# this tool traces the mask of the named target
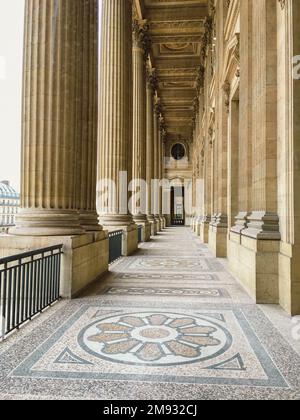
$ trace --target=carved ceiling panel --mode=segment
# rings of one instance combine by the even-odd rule
[[[188,139],[191,135],[193,110],[193,101],[196,95],[197,76],[200,64],[201,51],[205,20],[208,15],[208,0],[137,0],[143,19],[147,19],[149,23],[152,46],[152,53],[153,65],[156,69],[159,83],[159,94],[161,98],[164,111],[164,115],[169,135],[181,135]]]

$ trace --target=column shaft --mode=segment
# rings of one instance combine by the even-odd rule
[[[146,26],[141,22],[134,22],[133,39],[133,186],[133,191],[137,193],[140,189],[140,198],[139,202],[133,201],[133,217],[136,222],[146,221],[146,191],[141,182],[146,182],[146,100],[144,92],[146,85],[146,76],[145,57],[146,53],[143,47],[143,41],[145,36]]]
[[[157,219],[158,225],[159,223],[159,190],[158,186],[159,174],[159,149],[158,145],[159,137],[159,133],[158,116],[157,111],[155,108],[153,115],[153,131],[154,137],[153,141],[154,145],[153,157],[154,165],[154,185],[152,197],[153,197],[153,205],[155,218]]]
[[[22,169],[21,210],[16,221],[16,227],[10,232],[19,235],[47,236],[56,235],[70,235],[83,233],[80,227],[75,195],[76,183],[76,155],[78,139],[76,133],[76,103],[78,95],[76,73],[82,57],[77,55],[77,23],[79,2],[71,0],[27,0],[25,13],[24,67],[23,74],[23,110],[22,133]]]
[[[252,19],[253,23],[252,42],[252,47],[254,54],[252,73],[252,98],[254,105],[252,115],[252,212],[248,219],[248,227],[242,234],[258,239],[269,239],[280,240],[278,211],[277,180],[278,174],[277,169],[277,105],[278,91],[277,68],[277,15],[276,8],[277,2],[273,0],[261,0],[252,5]],[[260,56],[266,57],[263,61]]]
[[[132,0],[103,0],[102,19],[102,25],[100,75],[100,91],[99,116],[100,120],[98,153],[99,161],[99,188],[103,193],[109,187],[108,198],[99,203],[100,222],[107,227],[128,226],[134,223],[128,209],[128,184],[132,176]]]
[[[147,140],[146,151],[147,155],[146,158],[147,172],[146,170],[147,186],[147,216],[149,221],[153,222],[154,220],[153,210],[152,193],[152,181],[154,177],[154,132],[153,115],[154,111],[153,100],[153,94],[154,76],[151,70],[148,69],[146,91],[146,142]]]
[[[82,60],[78,67],[78,87],[80,94],[77,103],[77,122],[78,144],[77,164],[78,168],[77,173],[78,177],[77,192],[78,207],[80,214],[80,221],[82,226],[87,231],[103,230],[98,221],[98,217],[96,209],[96,192],[97,170],[97,135],[98,113],[98,13],[99,13],[97,0],[80,1],[81,12],[79,16],[78,41],[79,55],[82,54]]]

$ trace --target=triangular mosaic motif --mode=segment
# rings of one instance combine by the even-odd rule
[[[87,365],[91,365],[93,364],[81,358],[76,355],[68,348],[66,348],[59,356],[54,363],[59,364],[68,364]]]
[[[246,369],[242,358],[240,354],[238,354],[233,357],[225,361],[215,365],[209,367],[209,369],[216,370],[236,371],[245,371]]]

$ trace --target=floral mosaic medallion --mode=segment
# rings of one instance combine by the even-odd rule
[[[79,343],[84,350],[95,356],[113,361],[118,363],[160,366],[194,363],[214,358],[226,352],[231,346],[232,338],[229,332],[218,324],[203,318],[172,313],[154,313],[145,312],[114,316],[95,322],[84,329],[79,336]]]

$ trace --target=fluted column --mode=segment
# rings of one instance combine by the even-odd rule
[[[127,197],[128,185],[132,175],[132,39],[132,0],[103,0],[102,6],[100,78],[99,127],[99,143],[98,152],[99,170],[98,177],[101,193],[110,187],[107,199],[99,203],[100,222],[109,228],[129,226],[133,224],[133,219],[128,210],[128,202]]]
[[[146,210],[147,191],[145,187],[146,177],[146,100],[145,96],[146,76],[146,59],[148,55],[149,44],[148,29],[147,21],[134,21],[133,28],[133,160],[133,183],[132,188],[135,193],[140,196],[138,201],[136,196],[132,204],[132,212],[134,221],[143,226],[144,240],[147,241],[150,239],[150,225],[147,219]]]
[[[78,207],[80,215],[80,222],[83,228],[87,231],[91,231],[102,230],[102,226],[99,225],[96,207],[97,158],[98,97],[98,14],[99,12],[97,0],[84,0],[80,2],[81,11],[80,14],[82,23],[78,31],[78,55],[82,54],[82,60],[78,67],[78,85],[81,93],[77,102],[77,123],[79,142],[78,149],[77,162],[78,168],[77,173],[78,177],[77,192]]]
[[[157,225],[158,232],[161,228],[159,213],[159,126],[158,121],[159,115],[159,103],[160,102],[155,102],[154,106],[153,121],[154,141],[153,139],[154,145],[153,159],[154,163],[154,175],[153,196],[152,194],[153,199],[153,203],[154,215]],[[155,100],[156,101],[156,97]]]
[[[161,183],[164,177],[163,172],[163,152],[164,132],[164,120],[161,116],[159,122],[159,146],[158,144],[159,150],[159,177],[160,183]],[[160,186],[159,191],[159,215],[161,224],[161,228],[165,228],[165,220],[163,216],[163,190],[162,186]]]
[[[253,25],[252,48],[254,52],[252,63],[252,99],[255,104],[252,115],[252,166],[254,175],[252,179],[252,212],[248,219],[248,226],[242,234],[259,240],[281,240],[281,234],[279,226],[277,178],[278,178],[277,157],[278,135],[277,129],[278,119],[277,113],[278,81],[277,67],[278,63],[277,48],[277,13],[275,0],[261,0],[252,6],[252,19]],[[255,52],[261,51],[261,55]],[[262,54],[264,60],[260,59]]]
[[[82,58],[77,53],[77,31],[78,9],[80,2],[72,0],[27,0],[25,13],[24,67],[23,78],[22,158],[21,210],[16,220],[16,226],[10,233],[19,235],[46,236],[57,235],[72,235],[82,233],[76,202],[75,189],[76,155],[78,138],[76,134],[77,68]]]
[[[147,141],[146,150],[147,153],[146,158],[146,164],[147,168],[146,172],[147,188],[147,217],[151,224],[152,234],[156,234],[155,223],[153,212],[152,187],[152,181],[154,178],[154,128],[153,119],[154,109],[153,98],[154,92],[156,88],[156,79],[155,74],[152,69],[147,68],[147,73],[146,96],[146,143]]]

